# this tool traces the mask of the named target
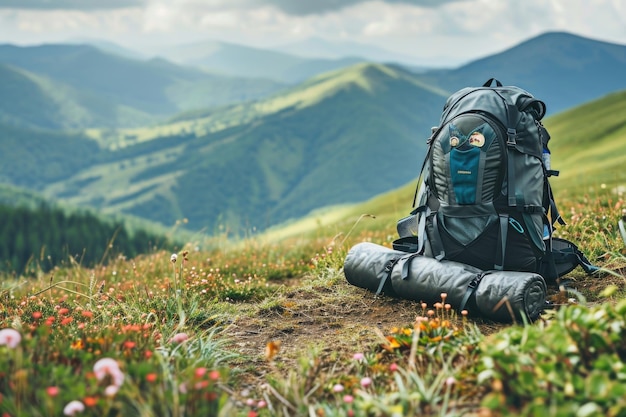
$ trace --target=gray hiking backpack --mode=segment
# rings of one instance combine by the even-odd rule
[[[400,220],[397,227],[400,238],[394,242],[394,249],[422,254],[439,260],[446,259],[474,266],[483,270],[505,270],[537,272],[547,280],[554,280],[580,265],[588,272],[596,270],[573,243],[552,237],[555,223],[565,224],[558,212],[548,178],[559,173],[551,169],[548,143],[551,138],[541,122],[546,110],[545,104],[523,89],[513,86],[503,86],[498,80],[490,79],[481,87],[464,88],[451,95],[445,104],[439,125],[433,128],[428,142],[429,148],[423,165],[410,216]]]

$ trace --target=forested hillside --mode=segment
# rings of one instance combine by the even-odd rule
[[[38,208],[14,207],[0,204],[0,272],[23,274],[34,274],[41,271],[48,271],[57,266],[76,263],[85,266],[94,266],[99,263],[104,263],[118,255],[130,258],[156,249],[173,248],[173,243],[163,236],[140,229],[131,234],[121,222],[107,221],[88,211],[69,213],[65,210],[41,203]]]

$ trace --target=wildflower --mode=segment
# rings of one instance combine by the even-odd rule
[[[338,393],[343,391],[344,390],[344,386],[343,385],[338,383],[333,386],[333,392]]]
[[[196,378],[200,378],[206,374],[207,370],[207,369],[203,367],[198,367],[200,368],[196,368],[194,374]]]
[[[114,385],[110,385],[105,388],[104,393],[107,397],[112,397],[117,393],[119,389],[119,385],[113,384]]]
[[[47,388],[46,387],[46,392],[50,397],[54,397],[58,395],[59,393],[59,388],[56,386],[51,386]]]
[[[398,365],[395,363],[391,363],[389,367],[389,370],[392,372],[396,372],[398,369]]]
[[[84,349],[85,346],[83,340],[81,339],[77,339],[71,343],[70,348],[74,350],[80,350]]]
[[[58,310],[58,314],[61,315],[67,315],[69,313],[69,309],[67,308],[61,308]]]
[[[64,414],[67,416],[73,416],[85,410],[85,407],[83,403],[79,401],[75,400],[70,402],[64,407]]]
[[[124,380],[124,375],[120,369],[118,363],[114,359],[108,358],[102,358],[95,363],[93,369],[95,375],[98,380],[101,380],[107,376],[107,375],[111,377],[115,386],[120,387]]]
[[[443,292],[440,294],[442,301],[446,301],[444,300],[446,299],[448,294],[444,292]]]
[[[150,383],[156,382],[157,378],[157,374],[155,373],[148,373],[145,378],[147,382],[151,382]]]
[[[179,343],[181,343],[189,339],[189,336],[186,334],[188,333],[176,333],[170,340],[170,342]]]
[[[176,263],[177,259],[177,254],[173,253],[175,254],[172,254],[170,260],[172,263]]]
[[[348,404],[352,403],[354,401],[354,397],[350,395],[346,395],[343,397],[343,401]]]
[[[86,397],[85,397],[83,401],[85,406],[88,407],[94,407],[97,403],[97,399],[94,397],[88,396]]]
[[[13,349],[17,347],[21,341],[21,335],[18,331],[11,328],[6,328],[1,330],[0,331],[0,345],[5,345],[9,348]]]
[[[95,397],[88,396],[83,399],[83,402],[86,407],[93,407],[97,405],[97,398]]]
[[[73,320],[73,318],[71,317],[66,317],[61,321],[61,325],[66,325],[72,322]]]
[[[32,315],[33,319],[37,320],[41,318],[42,317],[42,313],[38,311],[36,311],[32,313]]]
[[[265,408],[267,405],[266,401],[262,400],[260,400],[257,405],[258,408]]]
[[[450,376],[445,381],[445,385],[449,387],[455,384],[456,383],[456,379],[454,377]]]
[[[215,381],[219,380],[220,376],[220,375],[219,371],[215,370],[214,370],[209,373],[209,379]]]
[[[282,342],[279,340],[273,340],[275,341],[271,341],[266,344],[265,355],[267,360],[271,361],[274,357],[279,352]]]
[[[367,387],[371,385],[373,381],[372,380],[370,377],[363,377],[360,382],[362,387],[366,388]]]
[[[365,357],[364,354],[359,352],[360,353],[356,353],[353,355],[353,359],[357,361],[361,361],[364,360]]]

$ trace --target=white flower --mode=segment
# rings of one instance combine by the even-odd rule
[[[6,328],[1,330],[0,331],[0,345],[5,345],[10,348],[13,349],[17,347],[21,341],[21,335],[18,331],[11,328]]]
[[[111,376],[113,384],[117,386],[117,387],[121,386],[124,380],[124,374],[120,369],[118,363],[114,359],[110,358],[102,358],[95,363],[93,369],[95,375],[98,380],[101,380],[107,376]]]
[[[172,254],[170,260],[172,263],[176,263],[177,259],[177,254],[173,253],[175,254]]]
[[[107,397],[112,397],[117,393],[119,389],[119,385],[110,385],[106,387],[104,393]]]
[[[67,416],[73,416],[85,410],[85,407],[83,403],[79,401],[75,400],[70,402],[64,407],[64,414]]]

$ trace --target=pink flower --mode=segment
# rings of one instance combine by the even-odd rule
[[[395,363],[391,363],[389,367],[389,370],[392,372],[396,372],[398,369],[398,365]]]
[[[365,357],[363,353],[356,353],[353,355],[353,359],[357,361],[361,361],[364,360]]]
[[[257,405],[258,408],[264,408],[268,405],[267,404],[264,400],[260,400]]]
[[[352,403],[354,401],[354,397],[350,395],[346,395],[343,397],[343,401],[348,404]]]
[[[344,390],[344,386],[341,384],[335,384],[333,387],[333,392],[338,393],[343,391]]]
[[[59,388],[56,386],[51,386],[45,389],[47,393],[50,397],[54,397],[58,395],[59,393]]]
[[[85,407],[83,403],[79,401],[75,400],[70,402],[64,407],[64,414],[67,416],[73,416],[85,410]]]
[[[1,330],[0,331],[0,345],[5,345],[9,348],[13,349],[17,347],[21,341],[21,335],[18,331],[11,328],[6,328]]]
[[[360,382],[362,387],[367,387],[371,385],[373,381],[372,380],[370,377],[363,377]]]
[[[170,342],[179,343],[181,343],[189,339],[189,336],[186,334],[188,333],[176,333],[170,340]]]
[[[105,388],[104,393],[107,397],[112,397],[117,393],[119,389],[119,385],[110,385]]]
[[[124,380],[124,374],[120,369],[118,363],[114,359],[110,358],[102,358],[95,363],[93,369],[95,375],[98,380],[101,380],[107,376],[111,376],[113,384],[117,386],[117,387],[121,386]]]

